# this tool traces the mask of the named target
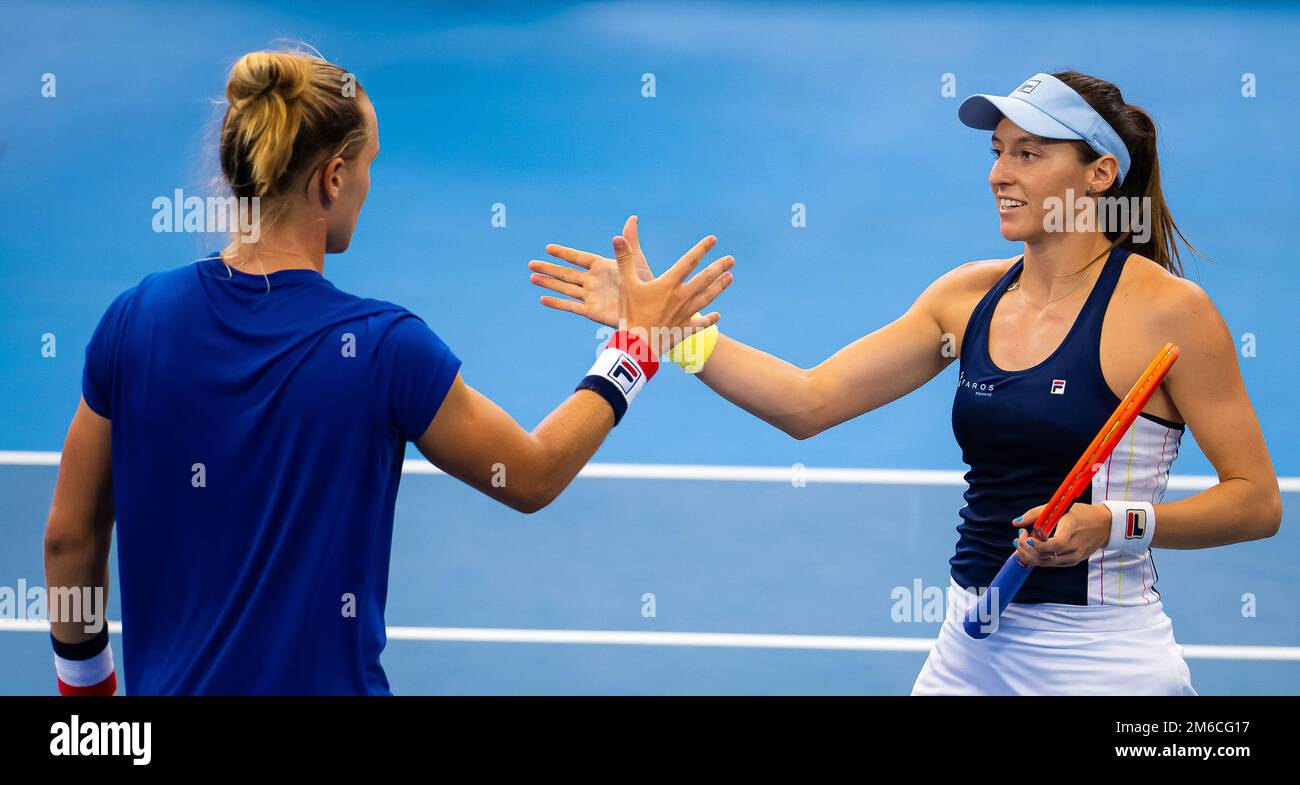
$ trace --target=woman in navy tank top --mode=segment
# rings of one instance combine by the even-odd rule
[[[1204,290],[1183,278],[1176,239],[1182,238],[1162,197],[1154,121],[1108,81],[1069,71],[1035,74],[1006,96],[974,95],[961,104],[959,118],[968,126],[993,132],[989,183],[1003,238],[1024,244],[1019,257],[965,263],[934,281],[900,318],[851,344],[813,368],[800,368],[710,329],[684,366],[720,395],[798,439],[805,439],[908,394],[960,360],[951,423],[969,470],[951,569],[948,616],[912,694],[1196,694],[1158,590],[1153,548],[1205,548],[1270,537],[1281,525],[1281,500],[1276,474],[1242,380],[1231,334]],[[1046,542],[1029,541],[1025,532],[1133,382],[1166,341],[1179,345],[1182,356],[1092,483]],[[533,283],[573,298],[543,297],[543,304],[612,324],[613,260],[559,248],[554,255],[582,269],[532,261]],[[975,641],[961,630],[965,612],[1013,551],[1037,568],[1002,618],[997,634]],[[1222,482],[1187,499],[1162,504],[1183,432],[1190,426]],[[635,217],[623,230],[637,253]],[[642,278],[651,272],[639,257]]]

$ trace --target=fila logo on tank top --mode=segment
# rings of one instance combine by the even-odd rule
[[[1019,371],[1006,371],[993,364],[988,347],[989,324],[995,307],[1023,268],[1023,257],[1015,262],[973,309],[964,337],[952,417],[953,429],[968,470],[956,552],[950,561],[952,578],[965,589],[987,587],[1013,549],[1011,544],[1018,527],[1010,522],[1030,508],[1046,503],[1120,401],[1104,380],[1100,359],[1101,331],[1106,310],[1130,252],[1116,248],[1107,257],[1102,272],[1061,344],[1038,365]],[[1018,595],[1016,602],[1085,605],[1148,605],[1158,603],[1157,575],[1150,551],[1131,555],[1101,548],[1088,560],[1072,567],[1035,569]],[[1178,453],[1184,426],[1145,414],[1138,418],[1078,501],[1095,504],[1107,498],[1161,503],[1167,486],[1170,468]]]

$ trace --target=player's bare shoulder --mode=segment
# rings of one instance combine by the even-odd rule
[[[1172,328],[1197,320],[1212,317],[1217,321],[1219,316],[1207,293],[1195,282],[1179,276],[1147,257],[1134,253],[1128,258],[1114,295],[1131,326],[1166,333]]]
[[[1019,257],[966,262],[952,269],[934,281],[922,296],[926,306],[938,322],[945,333],[950,333],[956,336],[959,342],[975,306],[1009,269]]]
[[[954,286],[966,289],[974,289],[980,291],[981,295],[993,286],[1013,265],[1020,256],[1005,258],[973,261],[962,264],[945,274],[942,278],[950,280]]]

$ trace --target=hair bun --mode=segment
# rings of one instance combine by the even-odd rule
[[[227,88],[227,96],[232,105],[274,94],[286,102],[292,101],[301,96],[308,86],[314,62],[310,57],[299,53],[279,51],[259,51],[246,54],[237,61],[232,69]]]
[[[330,156],[354,157],[370,136],[367,118],[354,94],[348,95],[341,88],[349,74],[336,65],[306,51],[254,51],[240,57],[232,67],[226,89],[228,104],[222,123],[220,153],[223,175],[237,197],[279,197],[295,177]],[[262,221],[268,221],[287,202],[276,199],[263,206]]]

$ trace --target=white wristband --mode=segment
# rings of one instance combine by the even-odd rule
[[[607,347],[602,351],[587,374],[600,376],[614,382],[615,387],[623,396],[629,406],[646,383],[647,375],[642,372],[641,364],[628,353],[613,347]]]
[[[1112,500],[1105,500],[1101,503],[1108,507],[1111,513],[1111,529],[1110,538],[1105,548],[1119,551],[1140,552],[1148,549],[1153,538],[1156,525],[1156,518],[1153,505],[1147,502]]]
[[[603,397],[612,408],[615,427],[619,423],[637,394],[657,371],[658,361],[650,352],[648,345],[634,334],[622,330],[614,334],[607,346],[598,356],[594,365],[576,389],[593,391]],[[636,357],[628,353],[625,348],[638,353],[643,357]]]
[[[66,685],[73,687],[85,687],[101,683],[114,673],[115,669],[111,646],[106,647],[96,655],[86,660],[74,660],[55,655],[55,666],[57,678]]]

